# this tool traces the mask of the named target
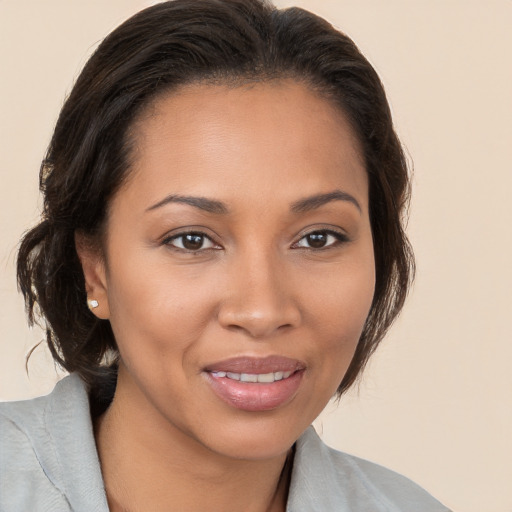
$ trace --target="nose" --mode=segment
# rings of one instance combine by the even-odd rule
[[[219,307],[218,317],[219,323],[226,329],[243,331],[252,338],[257,339],[269,338],[278,332],[298,326],[301,321],[301,314],[298,302],[293,293],[294,285],[293,280],[285,268],[286,264],[278,261],[279,258],[263,254],[258,254],[251,257],[241,257],[230,265],[230,269],[224,293],[224,299]]]

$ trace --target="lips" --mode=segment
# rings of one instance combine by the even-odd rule
[[[252,412],[272,410],[284,405],[291,401],[298,391],[306,365],[300,361],[280,356],[272,356],[264,358],[241,357],[225,360],[209,365],[203,370],[213,392],[223,401],[234,408]]]
[[[281,356],[269,356],[264,358],[246,357],[238,357],[214,363],[207,366],[205,370],[209,372],[216,372],[220,371],[236,373],[243,373],[262,374],[281,371],[285,372],[289,371],[293,372],[305,368],[305,364],[298,360],[293,359]]]

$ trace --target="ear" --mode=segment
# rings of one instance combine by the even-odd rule
[[[108,299],[108,291],[106,269],[102,252],[97,243],[93,242],[90,237],[81,232],[75,232],[75,246],[83,271],[87,296],[87,300],[89,308],[94,315],[101,319],[109,319],[110,313]]]

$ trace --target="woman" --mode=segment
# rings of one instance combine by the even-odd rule
[[[48,397],[2,406],[1,510],[189,511],[202,510],[289,511],[333,510],[440,511],[447,509],[403,476],[325,447],[309,426],[335,393],[342,394],[355,380],[402,306],[412,274],[412,257],[400,221],[409,195],[407,170],[380,80],[353,43],[323,20],[298,8],[282,11],[258,0],[177,0],[156,5],[137,14],[108,36],[85,66],[61,112],[40,176],[44,202],[43,221],[23,238],[18,257],[18,278],[32,322],[40,312],[47,326],[47,340],[55,360],[70,373]]]

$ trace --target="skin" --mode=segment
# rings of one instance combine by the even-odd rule
[[[375,278],[372,238],[368,210],[368,184],[357,141],[346,119],[336,108],[303,85],[290,81],[278,81],[235,87],[215,85],[190,85],[157,100],[132,128],[135,143],[130,177],[110,203],[103,256],[78,236],[77,247],[84,271],[88,296],[100,302],[94,314],[111,322],[121,356],[117,391],[109,409],[96,424],[96,438],[111,510],[164,510],[172,502],[177,511],[240,510],[251,511],[284,510],[290,474],[280,474],[291,447],[333,396],[350,362],[371,305]],[[203,370],[210,364],[237,356],[265,357],[273,354],[301,361],[304,367],[297,392],[286,403],[271,410],[250,412],[231,407],[214,393]],[[169,195],[204,197],[224,203],[227,213],[212,213],[187,203],[169,202],[151,209]],[[290,208],[301,199],[338,191],[348,194],[355,200],[331,199],[299,212]],[[193,231],[206,233],[199,250],[185,250],[179,234]],[[312,247],[307,234],[323,232],[325,247]]]

